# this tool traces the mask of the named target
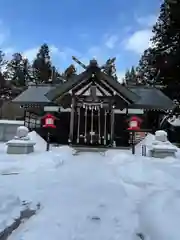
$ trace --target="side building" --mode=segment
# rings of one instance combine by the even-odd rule
[[[73,76],[63,83],[56,85],[47,85],[29,86],[29,88],[12,101],[14,103],[21,104],[21,107],[24,108],[24,116],[25,124],[30,130],[34,129],[45,137],[45,129],[42,128],[42,118],[46,112],[51,112],[56,118],[56,129],[52,130],[51,140],[60,144],[68,144],[112,146],[114,142],[119,146],[127,146],[129,143],[128,120],[131,115],[138,115],[142,120],[142,128],[152,131],[158,129],[160,117],[168,111],[171,111],[174,107],[173,102],[158,89],[153,87],[137,86],[124,86],[117,81],[111,76],[103,72],[95,60],[91,60],[89,66],[81,74]]]

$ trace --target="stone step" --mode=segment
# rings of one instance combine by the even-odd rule
[[[81,146],[71,146],[74,148],[75,152],[75,154],[81,153],[84,152],[93,152],[104,153],[108,150],[114,150],[112,149],[116,150],[114,149],[118,150],[116,149],[123,150],[128,150],[131,148],[129,147],[97,147]]]

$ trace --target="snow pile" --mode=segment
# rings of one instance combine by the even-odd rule
[[[170,149],[175,149],[177,150],[177,154],[180,155],[180,151],[178,147],[177,147],[167,140],[167,141],[161,143],[161,142],[156,140],[156,136],[152,134],[149,133],[142,141],[135,146],[135,151],[136,155],[142,155],[142,146],[145,145],[146,147],[146,153],[148,157],[149,155],[149,151],[151,148],[153,144],[154,149],[155,147],[156,149],[156,144],[158,149],[159,145],[161,148]],[[165,131],[158,131],[159,133],[163,132]],[[159,137],[161,138],[162,137],[158,135],[158,137]]]
[[[32,153],[33,154],[24,155],[18,156],[20,155],[9,155],[4,152],[1,152],[0,163],[0,175],[17,175],[23,173],[23,172],[28,173],[36,173],[38,170],[43,171],[50,171],[55,169],[59,167],[65,162],[72,159],[72,156],[74,152],[73,148],[72,148],[68,146],[62,146],[64,147],[53,148],[52,151],[40,151]],[[40,146],[42,145],[40,141],[40,145],[37,141],[37,145]],[[3,149],[4,145],[5,144],[0,144],[0,145]]]
[[[0,120],[0,124],[7,124],[14,125],[12,124],[17,125],[21,126],[24,125],[24,121],[13,120],[1,119]]]
[[[0,189],[10,189],[12,193],[12,198],[9,194],[4,195],[0,193],[0,228],[8,224],[6,219],[11,222],[12,216],[15,217],[19,214],[20,204],[20,199],[27,199],[33,202],[40,202],[42,209],[32,218],[25,223],[8,238],[14,240],[24,239],[28,240],[41,238],[45,240],[51,239],[85,239],[89,240],[110,239],[117,239],[136,240],[136,232],[141,232],[149,240],[180,240],[180,230],[179,226],[180,218],[180,160],[171,158],[164,160],[147,158],[136,155],[132,155],[130,151],[117,150],[107,151],[106,156],[96,153],[83,153],[73,156],[74,152],[73,148],[66,146],[61,147],[52,147],[51,151],[47,152],[39,152],[28,155],[24,157],[3,155],[0,156],[0,171],[4,169],[4,173],[12,171],[19,171],[18,175],[0,175]],[[153,135],[149,134],[144,141],[149,144],[154,137]],[[16,193],[19,198],[13,197]]]
[[[111,159],[115,157],[116,155],[121,154],[129,151],[127,149],[127,151],[123,149],[124,150],[120,149],[110,149],[105,152],[105,156]]]
[[[142,146],[144,145],[148,146],[152,144],[155,140],[155,136],[153,134],[149,133],[148,135],[147,133],[147,136],[135,146],[135,153],[138,155],[142,155]],[[148,148],[147,150],[147,156],[148,154]]]
[[[180,117],[178,116],[179,117],[173,116],[172,118],[168,119],[168,122],[172,125],[176,127],[179,127],[180,125]]]
[[[132,156],[130,152],[129,154],[128,150],[127,152],[119,151],[115,151],[115,153],[114,154],[107,152],[106,158],[107,156],[108,158],[110,154],[111,157],[109,159],[109,164],[113,164],[114,166],[114,164],[120,166],[123,164],[127,164],[129,162],[135,161],[134,160]]]
[[[29,133],[28,132],[28,136],[31,138],[29,139],[36,143],[35,148],[35,150],[40,151],[45,151],[46,149],[47,142],[38,134],[34,131],[33,131]]]
[[[6,194],[5,194],[2,192],[1,191],[0,198],[0,232],[2,232],[6,227],[11,225],[14,221],[14,219],[17,219],[20,215],[20,213],[22,209],[21,201],[20,200],[17,196]]]
[[[68,146],[63,146],[59,147],[54,147],[53,150],[53,159],[54,161],[57,165],[58,167],[59,165],[64,163],[64,161],[70,160],[72,159],[72,155],[76,152],[75,151],[72,147]]]
[[[148,240],[158,240],[160,239],[167,240],[171,239],[176,240],[180,240],[180,231],[179,227],[180,217],[180,164],[179,160],[175,159],[167,159],[167,161],[163,161],[159,159],[152,160],[151,158],[146,158],[134,155],[134,156],[126,154],[119,154],[111,160],[111,166],[114,167],[114,172],[119,179],[119,183],[124,186],[126,192],[129,197],[134,200],[134,204],[136,204],[137,210],[139,217],[139,227],[138,232],[141,232]]]
[[[141,207],[139,212],[140,218],[139,216],[140,226],[143,232],[146,237],[150,237],[147,239],[154,240],[160,240],[158,239],[167,240],[179,240],[180,238],[180,231],[179,227],[180,219],[180,192],[178,191],[156,191],[149,195],[148,195],[141,205]]]
[[[124,182],[129,184],[133,184],[140,187],[154,186],[162,188],[173,188],[176,183],[175,179],[173,177],[157,168],[148,161],[133,159],[135,160],[130,162],[130,161],[126,164],[120,165],[117,169],[118,173],[120,177]]]
[[[12,234],[9,239],[15,240],[24,239],[28,240],[41,238],[45,240],[51,239],[55,240],[62,239],[76,239],[97,240],[102,239],[106,240],[111,239],[122,239],[131,240],[135,237],[138,224],[138,219],[133,201],[127,197],[124,187],[111,180],[114,178],[112,170],[106,162],[107,158],[97,153],[85,153],[75,156],[71,156],[70,160],[76,161],[70,161],[61,168],[57,168],[52,173],[51,171],[45,172],[41,170],[31,176],[33,179],[29,180],[28,175],[24,175],[19,176],[19,187],[14,187],[14,190],[18,189],[20,195],[23,195],[28,191],[26,199],[31,199],[41,203],[42,208],[37,215],[28,221],[19,229]],[[70,147],[63,148],[62,146],[61,150],[70,157],[72,151]],[[52,154],[60,152],[58,149],[52,149]],[[8,186],[7,181],[4,186]]]

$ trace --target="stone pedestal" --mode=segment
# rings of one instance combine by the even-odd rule
[[[150,149],[149,152],[151,157],[158,158],[175,157],[177,150],[176,146],[172,145],[168,140],[167,138],[167,134],[166,132],[161,130],[162,131],[157,131],[155,134],[155,141],[150,145]]]
[[[11,140],[6,143],[7,145],[7,154],[28,154],[34,152],[34,146],[36,143],[30,140],[30,138],[28,136],[28,131],[27,127],[23,126],[21,126],[17,128],[17,136],[13,137],[15,138]]]
[[[6,143],[7,145],[7,153],[10,154],[28,154],[34,152],[34,147],[35,143],[29,140],[24,140],[15,139],[11,140]]]
[[[178,151],[174,148],[170,149],[161,148],[161,146],[156,147],[158,146],[155,147],[157,148],[152,148],[150,151],[150,156],[156,158],[162,158],[171,157],[175,157],[175,153]]]

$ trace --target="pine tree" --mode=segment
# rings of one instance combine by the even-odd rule
[[[34,78],[37,84],[42,83],[47,83],[51,82],[52,74],[52,65],[50,57],[50,53],[49,48],[47,44],[43,44],[40,48],[38,53],[37,54],[36,58],[33,63],[32,68],[33,66],[33,72]]]
[[[5,59],[5,55],[1,49],[0,51],[0,71],[2,72],[3,69],[2,69],[7,63],[7,61]]]
[[[153,29],[154,35],[153,42],[156,47],[156,52],[155,61],[156,69],[158,72],[158,78],[162,81],[164,86],[166,86],[165,93],[173,99],[175,98],[180,100],[180,83],[179,79],[180,71],[180,30],[179,32],[180,26],[180,14],[179,16],[180,8],[180,1],[176,0],[164,0],[164,2],[161,6],[160,13],[158,20]]]
[[[134,66],[132,66],[131,70],[127,70],[125,74],[125,81],[127,85],[136,85],[137,82],[136,71]]]
[[[132,84],[136,84],[136,71],[134,66],[133,65],[130,72],[131,80]]]
[[[157,74],[156,61],[156,57],[155,48],[149,48],[147,49],[146,49],[140,59],[139,64],[137,68],[137,71],[141,78],[142,83],[146,84],[150,84],[150,85],[154,84],[155,79]]]
[[[58,84],[63,83],[63,77],[62,76],[55,67],[54,65],[51,69],[52,70],[50,82],[53,84]]]
[[[126,83],[128,83],[130,79],[130,71],[128,70],[126,70],[124,79]]]
[[[0,49],[0,107],[1,107],[5,100],[9,99],[11,94],[11,89],[9,85],[8,85],[6,80],[5,79],[3,71],[5,66],[7,63],[7,61],[5,59],[5,55]]]
[[[16,53],[11,57],[13,57],[11,61],[7,64],[6,70],[4,74],[6,79],[11,81],[12,84],[19,87],[27,86],[28,82],[29,80],[30,82],[30,77],[29,73],[30,65],[27,59],[24,59],[20,53]]]
[[[5,69],[3,69],[7,63],[8,62],[4,59],[5,55],[3,52],[3,51],[0,50],[0,87],[1,89],[5,87],[5,79],[3,75],[3,70]]]

